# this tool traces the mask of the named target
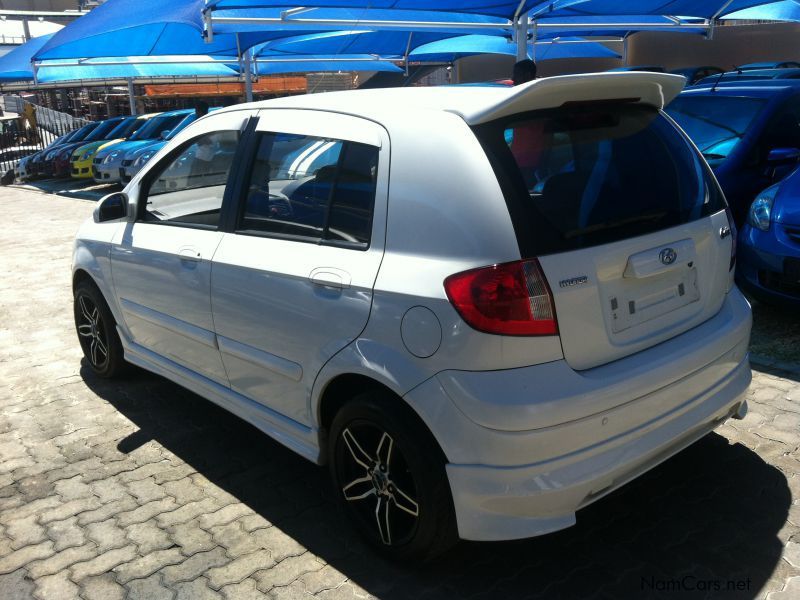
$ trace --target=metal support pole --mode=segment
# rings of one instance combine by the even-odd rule
[[[528,14],[524,13],[518,17],[514,24],[514,29],[513,33],[516,44],[516,60],[519,61],[524,60],[528,58]]]
[[[33,79],[34,86],[38,87],[38,68],[37,64],[35,60],[31,60]]]
[[[130,104],[130,113],[133,117],[137,115],[137,111],[135,93],[134,83],[133,78],[128,78],[127,80],[129,100]]]
[[[253,102],[252,71],[251,49],[249,49],[245,51],[243,56],[245,85],[245,98],[246,102]]]
[[[22,22],[24,38],[26,43],[30,41],[32,37],[30,32],[29,23],[27,19],[23,19]]]

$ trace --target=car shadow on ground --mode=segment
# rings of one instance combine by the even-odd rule
[[[111,193],[121,190],[121,186],[117,184],[107,184],[97,183],[89,179],[78,180],[70,179],[46,179],[44,180],[37,180],[15,185],[17,187],[38,191],[47,194],[54,194],[67,197],[93,201],[96,201]]]
[[[575,528],[529,540],[497,543],[463,542],[441,560],[422,566],[393,564],[372,554],[356,535],[334,505],[326,470],[311,464],[221,408],[161,378],[138,370],[124,381],[100,381],[84,366],[81,371],[86,384],[140,429],[120,442],[118,448],[126,454],[153,439],[373,595],[383,598],[651,598],[754,598],[779,564],[783,545],[776,535],[785,524],[792,498],[784,475],[747,448],[714,433],[623,488],[579,512]]]

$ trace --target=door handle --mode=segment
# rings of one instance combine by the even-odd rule
[[[196,248],[190,247],[182,247],[178,253],[181,261],[186,261],[199,262],[202,258],[200,252]]]
[[[309,276],[311,283],[318,286],[336,289],[342,289],[349,288],[351,283],[350,275],[346,272],[339,269],[326,267],[314,269]]]

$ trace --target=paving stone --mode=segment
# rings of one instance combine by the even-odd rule
[[[97,556],[99,552],[96,546],[92,543],[87,543],[81,546],[65,549],[45,559],[29,563],[27,567],[31,577],[36,578],[48,575],[53,575],[79,562],[87,561]]]
[[[70,580],[66,571],[40,578],[35,581],[36,587],[35,596],[41,600],[74,600],[78,598],[79,588]]]
[[[182,506],[169,512],[159,515],[157,520],[160,527],[165,528],[186,522],[199,516],[216,510],[220,507],[212,498],[206,498],[198,502],[193,502]],[[172,500],[173,504],[176,501]]]
[[[58,481],[54,485],[55,490],[65,501],[74,500],[91,497],[94,495],[90,486],[82,482],[81,476],[76,476],[72,478]]]
[[[170,547],[174,545],[167,532],[159,528],[154,521],[148,521],[146,522],[132,525],[126,529],[128,539],[133,542],[138,546],[140,554],[146,554],[155,550],[162,550]]]
[[[35,545],[26,546],[10,553],[0,559],[0,575],[10,573],[36,560],[44,559],[54,554],[53,542],[48,540]]]
[[[120,500],[114,501],[103,505],[99,508],[94,510],[81,513],[77,516],[79,525],[84,526],[94,523],[104,521],[119,514],[123,514],[128,513],[138,508],[138,505],[133,497],[128,496]]]
[[[32,516],[37,516],[43,511],[47,509],[61,504],[61,500],[56,496],[49,496],[49,497],[37,499],[14,508],[8,509],[4,509],[0,515],[0,524],[6,525],[12,521]]]
[[[167,530],[173,541],[180,546],[184,555],[189,556],[198,552],[209,551],[218,545],[212,540],[211,534],[200,527],[196,519],[194,519],[181,524],[170,526]]]
[[[174,594],[173,590],[169,589],[163,585],[159,576],[156,574],[145,579],[141,579],[133,581],[128,584],[128,591],[127,600],[171,600]]]
[[[148,477],[140,480],[133,481],[127,484],[127,487],[130,492],[137,500],[141,504],[158,500],[166,497],[166,493],[165,489],[155,483],[152,477]]]
[[[264,594],[257,589],[256,582],[252,579],[247,579],[239,583],[227,585],[220,590],[225,600],[263,600]]]
[[[800,570],[800,543],[788,542],[784,549],[783,558],[796,569]]]
[[[120,513],[117,516],[117,520],[120,526],[125,527],[138,523],[142,523],[156,516],[170,511],[174,511],[177,505],[174,499],[170,497],[167,497],[162,499],[147,503],[131,511]]]
[[[787,581],[784,588],[780,591],[768,593],[765,600],[796,600],[800,595],[800,576],[789,578]]]
[[[54,543],[54,550],[59,551],[67,548],[81,546],[86,542],[86,537],[83,528],[79,526],[77,517],[71,517],[61,521],[56,521],[50,522],[47,526],[47,535]]]
[[[336,588],[346,582],[348,578],[343,574],[329,565],[325,565],[322,569],[303,574],[297,580],[302,583],[309,594],[316,594],[324,590]]]
[[[48,539],[45,528],[38,524],[38,516],[33,515],[8,522],[6,525],[6,535],[12,539],[11,548],[16,549],[42,542]]]
[[[264,548],[270,551],[271,555],[276,562],[279,562],[290,556],[295,556],[304,553],[306,549],[297,541],[277,527],[274,526],[269,528],[255,531],[251,535],[257,536],[260,545]]]
[[[90,511],[100,507],[100,500],[93,496],[92,497],[82,498],[68,501],[42,512],[39,517],[39,522],[44,525],[52,521],[60,521],[83,512]]]
[[[217,592],[208,587],[208,582],[203,576],[190,582],[178,583],[174,587],[177,592],[175,600],[220,600],[224,597]]]
[[[99,553],[103,553],[109,550],[126,546],[130,543],[126,537],[125,532],[117,523],[114,519],[109,519],[105,521],[91,524],[86,527],[86,535],[90,539],[97,545]]]
[[[190,581],[204,574],[211,568],[221,566],[229,562],[222,548],[216,548],[211,551],[198,553],[193,555],[177,565],[165,567],[162,571],[163,577],[165,584],[170,585],[181,582]]]
[[[243,529],[248,532],[251,532],[255,530],[273,526],[271,522],[259,514],[249,514],[239,519]]]
[[[34,591],[34,584],[23,569],[18,570],[4,575],[0,575],[0,593],[2,593],[3,600],[29,600],[33,597]]]
[[[252,509],[241,503],[227,505],[226,506],[212,513],[203,515],[198,519],[202,528],[209,529],[219,525],[223,525],[230,523],[243,516],[249,515],[253,513]]]
[[[114,568],[118,581],[124,584],[131,580],[145,578],[165,567],[181,563],[185,558],[177,548],[169,548],[169,549],[153,551],[132,561],[118,566]]]
[[[71,568],[72,578],[74,581],[78,582],[87,577],[100,575],[123,563],[132,561],[136,556],[136,550],[135,546],[132,545],[121,548],[110,550],[88,561],[84,562],[78,563]]]
[[[268,551],[264,550],[260,550],[237,558],[231,562],[221,567],[209,569],[206,574],[210,586],[215,589],[219,589],[223,586],[230,584],[239,582],[259,571],[270,568],[275,562]]]
[[[128,492],[124,485],[112,478],[95,481],[90,485],[92,492],[99,497],[102,503],[105,504],[115,501],[121,500],[129,496]]]
[[[80,586],[81,590],[80,594],[83,600],[124,600],[126,591],[115,579],[113,573],[105,573],[95,577],[88,577],[82,581]]]
[[[203,490],[195,485],[188,476],[176,481],[168,481],[162,484],[163,489],[166,493],[175,498],[179,504],[186,504],[203,500],[206,496]]]
[[[307,552],[299,556],[290,556],[279,562],[272,568],[255,573],[252,577],[257,581],[259,590],[266,593],[275,587],[282,587],[287,586],[305,574],[320,570],[324,565],[314,558],[311,553]]]
[[[245,532],[238,520],[227,524],[214,527],[210,529],[214,542],[226,548],[228,555],[234,557],[253,552],[262,548],[257,534]]]

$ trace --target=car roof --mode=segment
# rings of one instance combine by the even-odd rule
[[[401,118],[406,121],[416,112],[442,111],[460,115],[469,125],[476,125],[507,116],[533,110],[559,107],[571,102],[621,99],[662,108],[683,89],[686,79],[678,75],[636,71],[571,75],[538,79],[515,87],[472,86],[450,86],[357,90],[292,96],[226,108],[219,112],[249,109],[291,108],[333,111],[371,118],[379,122]]]
[[[740,81],[723,81],[716,85],[710,82],[703,83],[686,88],[681,95],[715,95],[761,97],[765,98],[776,97],[783,95],[791,95],[800,91],[800,80],[768,80],[758,81],[742,80]]]
[[[738,69],[746,70],[769,69],[775,68],[779,68],[778,65],[787,64],[799,64],[798,61],[788,60],[781,61],[773,61],[757,62],[740,65]]]

